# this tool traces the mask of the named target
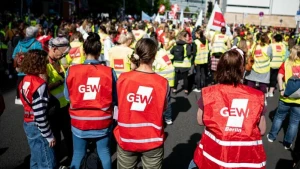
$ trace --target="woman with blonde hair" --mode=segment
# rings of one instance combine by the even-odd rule
[[[130,71],[131,70],[130,67],[131,63],[130,61],[130,57],[133,52],[133,50],[129,47],[134,41],[135,40],[133,34],[131,33],[122,33],[119,38],[118,41],[118,42],[120,45],[112,47],[109,51],[109,57],[110,67],[114,68],[115,71],[118,77],[119,77],[121,73]]]
[[[291,49],[291,53],[289,57],[281,66],[279,70],[277,78],[279,86],[280,98],[276,114],[275,115],[270,132],[267,136],[269,142],[274,142],[281,127],[282,123],[290,111],[290,115],[288,128],[283,140],[283,144],[285,149],[291,149],[293,140],[297,134],[300,118],[300,106],[299,87],[292,88],[294,86],[289,84],[299,84],[300,68],[300,46],[296,45]]]

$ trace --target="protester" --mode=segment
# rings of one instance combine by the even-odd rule
[[[20,82],[18,89],[20,92],[20,98],[24,107],[24,128],[27,138],[31,153],[30,162],[30,168],[54,169],[56,166],[54,151],[53,147],[55,146],[56,142],[50,127],[50,124],[47,117],[47,107],[49,98],[46,81],[39,77],[40,74],[46,74],[47,53],[43,51],[39,50],[29,50],[24,59],[21,66],[21,71],[27,74]]]
[[[183,80],[183,85],[184,93],[187,95],[189,93],[188,88],[188,74],[191,67],[192,53],[192,46],[188,44],[189,38],[189,36],[187,32],[185,31],[181,32],[180,32],[177,38],[176,45],[172,48],[170,52],[174,57],[173,65],[175,68],[175,78],[174,87],[172,92],[175,93],[177,92],[177,89],[179,78],[182,78]]]
[[[265,117],[263,112],[264,106],[264,95],[261,91],[245,86],[241,83],[244,72],[244,59],[243,52],[239,49],[234,48],[224,53],[221,57],[217,67],[216,78],[217,85],[203,88],[200,98],[198,102],[199,108],[197,114],[197,120],[200,125],[205,125],[205,130],[201,138],[200,142],[195,151],[193,160],[199,169],[210,168],[210,169],[229,168],[236,168],[240,167],[245,168],[265,168],[266,162],[266,157],[262,143],[261,136],[265,133],[266,127]],[[237,111],[246,113],[239,117],[234,117],[230,116],[229,108],[235,108]],[[189,168],[193,168],[193,163],[192,161]],[[239,158],[235,158],[238,153]]]
[[[117,84],[119,109],[118,118],[118,124],[114,131],[115,136],[118,144],[117,153],[117,165],[118,169],[136,168],[138,157],[141,156],[143,168],[160,169],[162,168],[163,154],[164,133],[163,126],[163,113],[166,109],[169,93],[168,81],[164,78],[154,73],[152,66],[157,50],[157,44],[152,40],[148,38],[144,38],[137,42],[135,53],[131,56],[137,63],[138,67],[133,71],[121,74]],[[137,99],[135,99],[142,95],[146,102]]]
[[[67,56],[66,57],[68,65],[80,64],[84,63],[85,59],[84,53],[83,50],[83,43],[84,41],[82,35],[78,32],[74,32],[70,38],[70,44],[71,48]]]
[[[98,60],[100,55],[101,47],[100,38],[98,34],[94,33],[90,33],[83,45],[86,58],[85,63],[71,66],[68,71],[66,77],[64,94],[65,94],[66,99],[70,101],[70,107],[69,112],[71,117],[71,121],[73,136],[73,145],[74,151],[71,166],[72,169],[79,169],[82,160],[86,153],[87,146],[90,141],[96,142],[97,148],[97,152],[101,161],[102,165],[104,169],[111,169],[111,156],[109,148],[110,136],[112,120],[112,108],[117,105],[116,86],[116,76],[114,71],[108,67],[102,66]]]
[[[61,131],[65,142],[65,147],[67,147],[67,152],[69,163],[72,157],[73,152],[72,143],[72,135],[71,130],[70,117],[68,112],[69,106],[68,102],[64,96],[64,86],[65,76],[66,70],[60,62],[61,58],[66,56],[70,49],[69,41],[64,37],[57,37],[50,40],[49,45],[49,51],[48,56],[49,62],[47,65],[47,76],[48,88],[50,92],[51,96],[49,100],[49,117],[52,129],[54,135],[57,139],[57,143],[55,147],[54,146],[56,157],[60,162],[63,158],[61,148]]]
[[[13,53],[12,57],[14,60],[16,56],[21,55],[24,53],[28,52],[31,49],[38,49],[42,50],[42,46],[40,42],[39,42],[35,39],[37,35],[38,29],[39,28],[31,26],[27,28],[26,29],[26,35],[24,39],[20,41],[19,42],[15,48]],[[25,75],[23,72],[18,72],[17,86],[18,84],[19,86],[20,80],[21,82]],[[17,90],[17,96],[16,94],[15,104],[21,104],[21,102],[19,98],[19,90]]]
[[[289,123],[288,128],[283,140],[283,144],[285,149],[291,149],[293,141],[297,133],[300,119],[299,115],[300,109],[300,98],[292,95],[294,92],[298,94],[299,87],[291,85],[289,85],[289,80],[299,76],[300,71],[298,67],[300,66],[300,46],[298,44],[292,48],[291,53],[288,59],[283,63],[279,69],[278,76],[277,78],[279,87],[280,94],[280,98],[271,129],[267,137],[269,142],[274,142],[281,127],[282,123],[286,116],[290,113]],[[287,95],[288,92],[291,95]]]
[[[108,35],[109,35],[104,41],[104,56],[105,57],[101,58],[101,61],[106,63],[106,65],[110,65],[109,60],[109,50],[113,47],[115,46],[113,42],[113,40],[117,34],[117,31],[113,30],[109,30]]]
[[[192,91],[197,92],[201,92],[201,89],[207,85],[206,81],[206,77],[208,70],[208,57],[209,53],[208,42],[204,36],[204,32],[200,29],[195,32],[196,40],[195,39],[196,48],[196,56],[194,61],[195,65],[196,73],[195,78],[196,84],[196,88]]]
[[[109,57],[110,67],[114,68],[115,71],[117,75],[117,77],[119,77],[121,73],[122,73],[130,71],[131,62],[130,61],[130,57],[133,52],[133,50],[129,47],[134,41],[134,37],[132,33],[124,33],[122,34],[121,34],[118,40],[119,45],[112,47],[109,51]]]

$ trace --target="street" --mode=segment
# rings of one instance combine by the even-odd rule
[[[173,121],[173,125],[166,126],[166,135],[167,137],[164,145],[165,149],[164,169],[186,169],[193,156],[194,151],[203,131],[203,127],[199,126],[196,119],[198,93],[192,92],[186,97],[183,92],[183,91],[176,95],[172,95]],[[14,104],[15,92],[14,88],[13,87],[8,91],[4,91],[4,97],[6,104],[6,110],[0,118],[0,169],[24,169],[28,168],[29,155],[30,155],[26,137],[23,130],[23,116],[22,107]],[[291,152],[284,149],[282,142],[284,130],[281,130],[276,141],[269,143],[266,138],[266,136],[263,136],[263,141],[267,156],[267,169],[287,169],[291,168],[292,164]],[[271,118],[277,108],[278,96],[278,91],[273,98],[268,98],[268,113],[266,114],[267,124],[267,132],[269,132],[271,125]],[[114,152],[112,155],[114,164],[116,163],[116,156]]]

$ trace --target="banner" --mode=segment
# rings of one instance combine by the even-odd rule
[[[195,27],[200,26],[202,26],[203,12],[202,10],[201,10],[198,16],[198,18],[196,22]]]
[[[177,19],[176,13],[181,9],[179,8],[178,4],[174,4],[172,5],[171,6],[171,10],[169,14],[170,15],[174,18],[172,19]]]
[[[219,31],[221,30],[221,27],[225,26],[227,28],[226,31],[226,35],[232,36],[232,35],[230,31],[228,26],[227,25],[223,15],[220,8],[217,3],[214,6],[214,8],[210,17],[209,21],[207,25],[206,32],[209,32],[210,30]]]
[[[141,17],[142,15],[142,20],[145,21],[150,21],[152,18],[144,12],[142,10],[142,14]]]
[[[160,5],[158,12],[158,13],[163,14],[165,11],[165,6],[164,5]]]

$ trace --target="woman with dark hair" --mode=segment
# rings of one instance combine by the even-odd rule
[[[111,130],[113,106],[117,104],[116,87],[116,75],[113,69],[101,65],[98,59],[100,54],[101,48],[100,38],[98,34],[94,33],[90,33],[83,45],[84,52],[86,57],[84,64],[73,65],[69,69],[67,73],[64,93],[66,97],[70,102],[70,107],[69,112],[71,117],[71,121],[73,136],[73,145],[74,151],[71,166],[72,169],[79,169],[81,161],[86,153],[87,146],[90,141],[96,142],[97,147],[97,151],[104,169],[111,169],[111,157],[109,149],[109,137]]]
[[[83,50],[83,44],[84,40],[81,34],[82,33],[75,31],[70,38],[70,44],[71,48],[67,56],[66,55],[67,64],[69,65],[76,64],[80,64],[84,63],[85,59],[84,53]]]
[[[226,52],[222,55],[218,64],[215,79],[218,84],[211,86],[202,89],[202,93],[198,102],[199,108],[197,114],[197,120],[200,125],[205,125],[205,130],[194,154],[194,158],[189,168],[193,168],[192,164],[195,163],[199,169],[241,168],[247,168],[252,169],[256,168],[265,169],[266,161],[266,157],[262,143],[261,136],[265,133],[266,127],[265,117],[263,112],[264,108],[264,94],[260,91],[249,87],[242,84],[242,81],[244,73],[244,60],[243,52],[239,49],[234,48]]]
[[[56,167],[55,157],[53,148],[56,143],[56,141],[51,130],[47,115],[47,109],[49,97],[48,93],[47,84],[45,80],[39,77],[40,74],[46,74],[46,66],[48,61],[47,57],[47,53],[41,50],[29,50],[26,54],[23,60],[20,68],[26,74],[19,84],[18,88],[20,92],[20,98],[22,102],[24,109],[24,122],[23,126],[27,137],[29,146],[31,151],[30,168],[34,168],[53,169]]]
[[[118,120],[117,118],[118,124],[114,131],[115,136],[118,144],[117,153],[117,165],[118,169],[132,169],[136,167],[138,159],[140,155],[144,169],[161,169],[162,166],[163,156],[164,132],[163,127],[163,113],[166,109],[167,103],[169,96],[169,90],[168,81],[163,77],[157,74],[151,69],[157,52],[157,45],[151,38],[143,38],[136,43],[135,53],[131,56],[132,60],[137,66],[137,67],[134,71],[123,73],[119,77],[117,85],[119,109]]]

